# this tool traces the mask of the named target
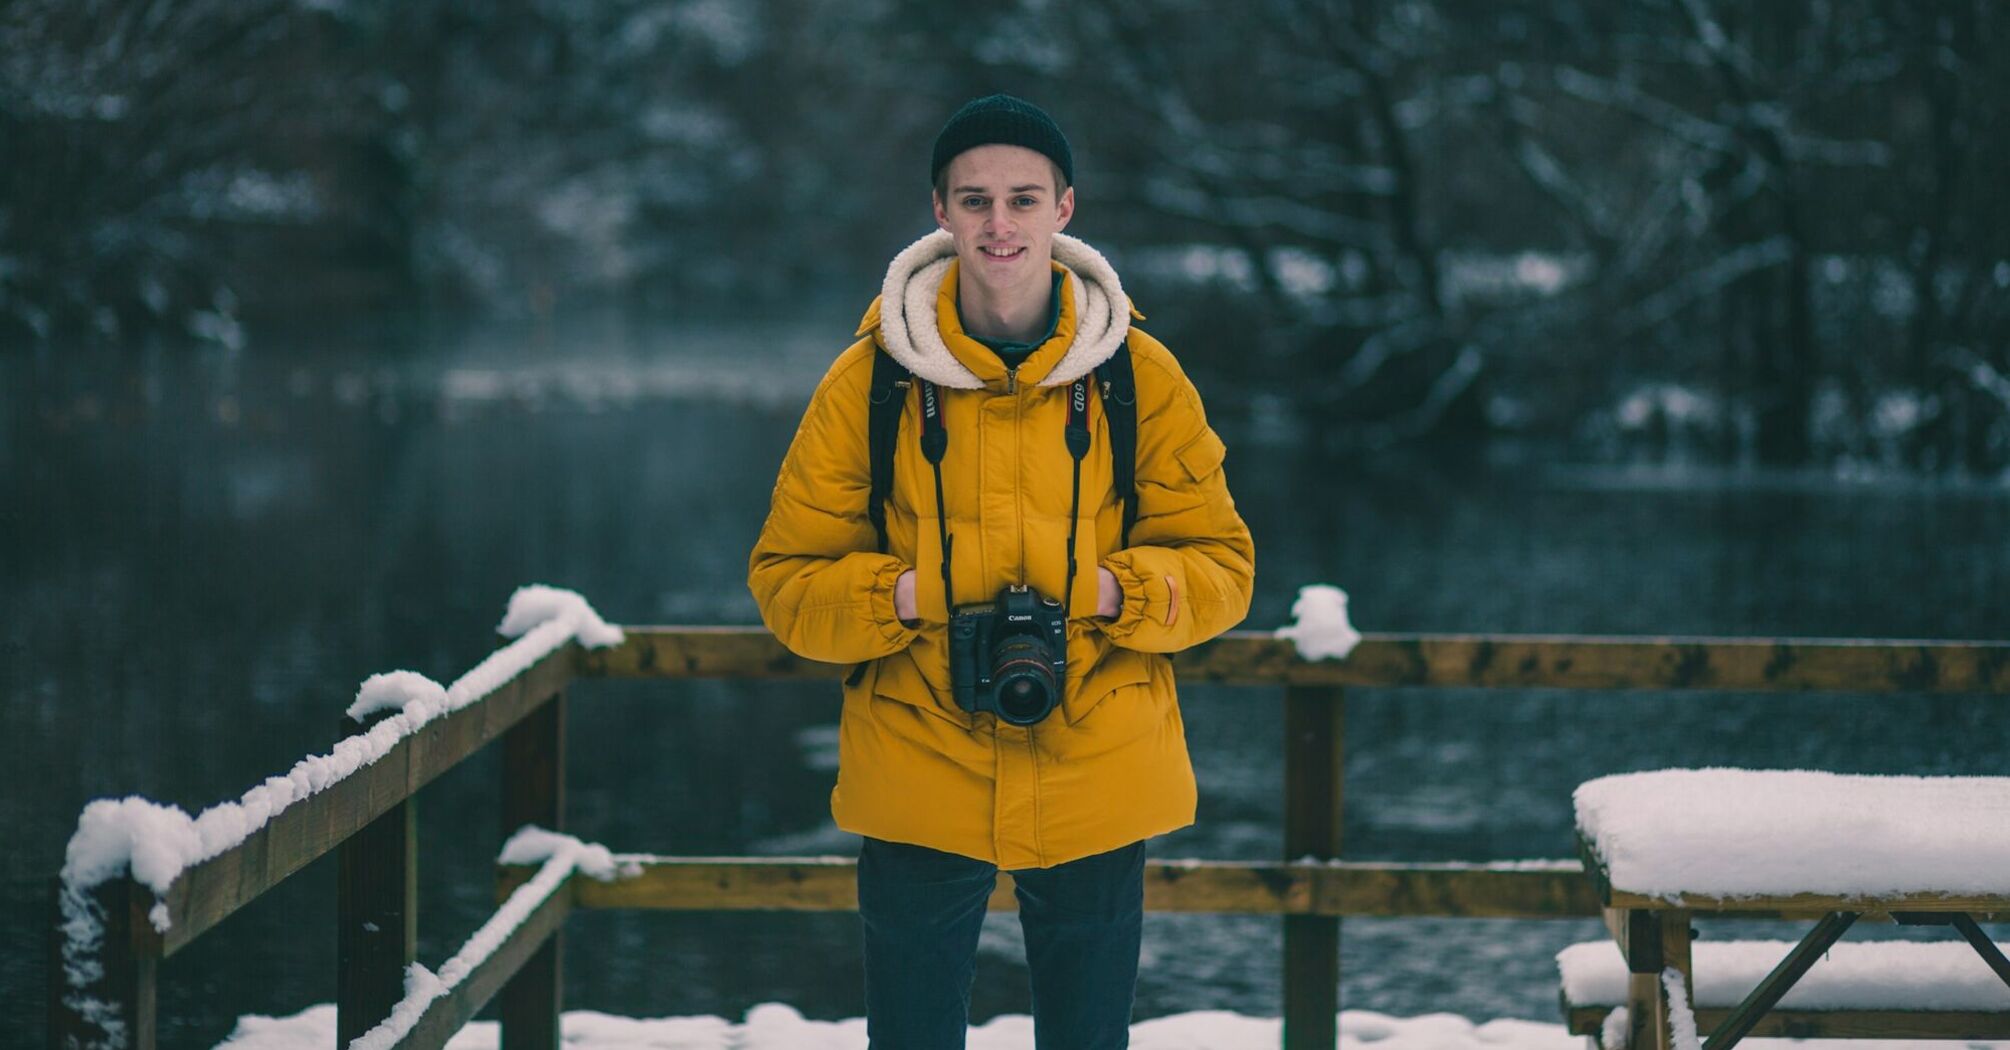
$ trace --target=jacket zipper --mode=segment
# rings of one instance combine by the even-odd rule
[[[1016,395],[1016,376],[1017,366],[1008,367],[1007,374],[1007,385],[1006,394]]]

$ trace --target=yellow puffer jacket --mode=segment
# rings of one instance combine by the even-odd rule
[[[1056,236],[1055,266],[1065,272],[1057,331],[1010,375],[994,353],[962,332],[955,303],[956,269],[947,234],[936,233],[902,253],[850,346],[820,381],[782,466],[765,526],[750,559],[749,585],[767,625],[790,650],[811,660],[872,664],[844,693],[833,816],[842,830],[988,860],[1007,870],[1056,865],[1189,825],[1194,818],[1196,791],[1168,654],[1216,636],[1246,616],[1253,580],[1253,544],[1227,490],[1223,443],[1207,425],[1196,391],[1162,343],[1129,330],[1138,404],[1137,481],[1140,504],[1129,547],[1120,549],[1121,516],[1100,396],[1088,400],[1092,445],[1082,464],[1080,515],[1063,706],[1037,725],[1022,727],[962,711],[951,698],[946,630],[951,605],[990,601],[1004,584],[1023,583],[1057,598],[1065,585],[1072,462],[1063,440],[1068,382],[1103,361],[1125,337],[1132,314],[1107,262],[1073,237]],[[880,554],[866,508],[871,480],[866,426],[874,347],[885,346],[918,376],[940,382],[948,446],[941,472],[953,546],[953,602],[942,594],[934,474],[919,447],[918,383],[902,416],[886,521],[890,550]],[[1111,569],[1125,596],[1117,619],[1095,617],[1098,564]],[[916,568],[918,627],[905,626],[893,613],[894,580]]]

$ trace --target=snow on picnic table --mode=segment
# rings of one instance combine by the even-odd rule
[[[1840,941],[1823,954],[1778,1005],[1783,1009],[1836,1010],[1850,1007],[1931,1010],[2010,1011],[2010,990],[1967,941]],[[1724,941],[1697,941],[1692,948],[1694,997],[1701,1006],[1737,1005],[1796,945],[1789,940]],[[1582,1005],[1614,1005],[1626,1002],[1628,975],[1622,954],[1611,940],[1570,945],[1556,956],[1564,993],[1570,1002]]]
[[[1917,893],[2010,895],[2010,778],[1845,775],[1825,772],[1710,768],[1666,770],[1608,776],[1583,783],[1575,792],[1576,825],[1601,859],[1616,889],[1657,897],[1685,894],[1728,897],[1806,893],[1870,897]]]

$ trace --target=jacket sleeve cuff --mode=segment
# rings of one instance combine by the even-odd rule
[[[868,607],[874,626],[894,649],[904,648],[919,634],[918,629],[904,624],[896,614],[894,600],[895,585],[900,575],[912,567],[890,556],[886,563],[875,572],[868,596]]]
[[[1127,562],[1111,559],[1100,563],[1113,574],[1123,594],[1118,614],[1113,620],[1096,621],[1102,632],[1112,640],[1120,640],[1130,635],[1146,622],[1148,597],[1144,578],[1135,573]]]

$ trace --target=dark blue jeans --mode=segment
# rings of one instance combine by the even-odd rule
[[[960,1050],[965,1046],[976,946],[998,869],[991,863],[923,847],[865,838],[858,865],[859,908],[863,929],[869,1050]],[[1029,969],[1037,1050],[1122,1050],[1127,1047],[1141,942],[1144,841],[1050,868],[1013,870]]]

